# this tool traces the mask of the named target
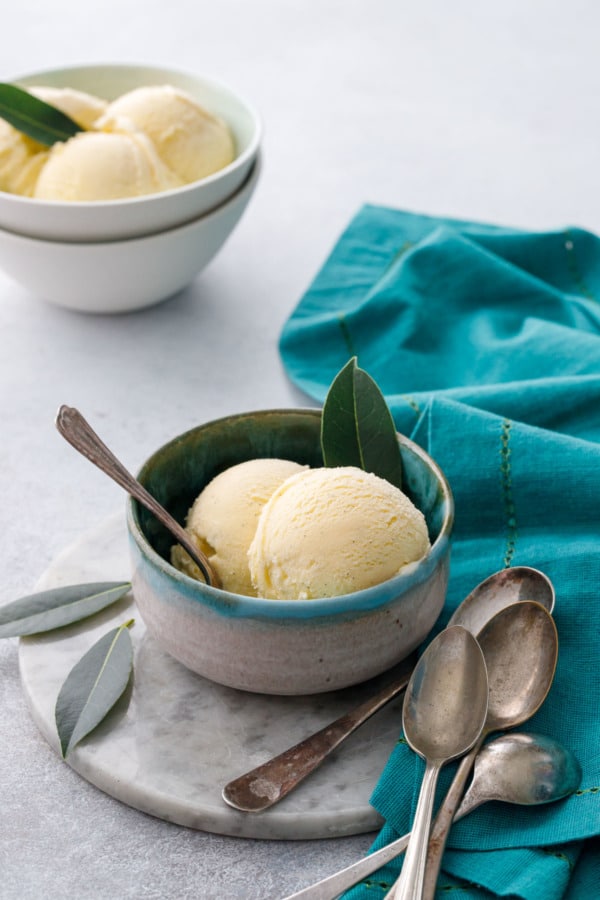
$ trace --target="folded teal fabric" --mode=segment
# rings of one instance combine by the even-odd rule
[[[426,449],[444,469],[455,495],[456,514],[448,595],[437,632],[469,591],[489,574],[513,564],[541,568],[554,582],[557,596],[555,615],[560,644],[558,668],[549,696],[537,715],[520,729],[551,735],[573,750],[582,765],[583,781],[575,795],[557,803],[530,808],[488,803],[452,828],[438,889],[438,897],[518,897],[527,900],[588,900],[600,895],[600,857],[596,838],[600,833],[600,239],[580,229],[534,234],[512,229],[428,217],[367,205],[356,215],[284,327],[280,341],[280,353],[290,378],[316,401],[322,401],[335,374],[354,354],[383,390],[398,428]],[[401,737],[374,791],[371,802],[387,821],[374,845],[374,849],[410,829],[424,765]],[[400,860],[382,869],[346,894],[354,900],[382,897],[400,870]],[[440,782],[440,797],[453,772],[447,766]]]

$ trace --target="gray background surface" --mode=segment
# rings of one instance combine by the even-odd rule
[[[245,217],[218,257],[192,286],[161,306],[136,314],[108,318],[71,313],[40,303],[0,273],[0,463],[1,603],[28,593],[59,551],[124,504],[124,494],[63,442],[52,426],[56,409],[63,402],[79,407],[123,461],[134,471],[159,444],[203,420],[247,409],[309,404],[286,380],[275,345],[282,325],[352,215],[364,202],[540,229],[577,225],[597,230],[600,223],[598,159],[599,142],[597,41],[600,7],[592,0],[481,3],[471,0],[408,2],[401,0],[294,2],[226,0],[211,4],[188,0],[107,0],[85,4],[56,0],[51,4],[30,1],[3,9],[1,81],[45,67],[111,61],[174,66],[214,76],[244,93],[261,111],[266,127],[262,178]],[[30,720],[19,685],[16,640],[0,642],[0,896],[9,900],[112,898],[278,898],[354,860],[369,847],[371,836],[312,842],[266,842],[238,840],[191,831],[140,814],[96,790],[58,760]]]

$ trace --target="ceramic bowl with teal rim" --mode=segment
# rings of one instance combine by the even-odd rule
[[[432,546],[426,556],[393,578],[371,588],[333,598],[286,601],[247,597],[218,589],[192,579],[169,563],[173,538],[155,518],[134,500],[128,502],[127,516],[134,598],[148,631],[166,651],[190,669],[215,682],[246,691],[284,695],[304,695],[340,689],[378,675],[408,656],[427,636],[439,616],[446,595],[454,504],[450,487],[440,467],[417,445],[399,434],[398,438],[404,466],[404,491],[425,516]],[[212,421],[184,433],[157,450],[142,467],[138,480],[182,523],[199,492],[219,472],[245,460],[263,457],[287,458],[310,466],[322,466],[320,446],[320,410],[286,409],[251,412]]]

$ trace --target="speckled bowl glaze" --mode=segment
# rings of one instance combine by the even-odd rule
[[[425,515],[433,547],[425,558],[396,577],[369,589],[329,599],[298,601],[277,601],[245,597],[201,584],[172,567],[168,561],[172,538],[156,520],[134,500],[129,500],[127,514],[134,597],[148,630],[166,651],[192,670],[216,682],[246,691],[284,695],[312,694],[338,689],[372,678],[400,661],[425,639],[440,614],[446,594],[454,506],[451,490],[441,469],[418,445],[399,435],[405,474],[404,490]],[[143,466],[138,479],[182,523],[197,494],[220,470],[255,457],[283,457],[313,466],[322,465],[320,446],[320,410],[289,409],[252,412],[216,420],[188,431],[159,449]]]

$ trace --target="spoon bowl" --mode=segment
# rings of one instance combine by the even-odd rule
[[[552,802],[570,795],[579,787],[582,775],[581,766],[572,753],[552,738],[540,734],[524,733],[515,733],[501,736],[488,744],[480,752],[475,762],[472,782],[465,794],[455,818],[459,819],[486,802],[494,800],[519,805],[538,805]]]
[[[555,591],[552,583],[546,575],[535,568],[524,566],[519,566],[498,571],[477,585],[459,606],[449,620],[448,625],[461,625],[469,630],[472,634],[477,635],[496,613],[516,602],[527,600],[539,602],[549,613],[553,612],[555,601]]]
[[[486,661],[489,686],[488,712],[484,729],[487,734],[517,726],[532,717],[546,698],[554,677],[558,656],[558,636],[556,626],[551,616],[538,602],[524,600],[498,612],[478,634],[478,640]]]
[[[410,747],[424,759],[433,763],[449,762],[467,752],[479,736],[487,714],[488,690],[485,664],[480,647],[471,634],[461,626],[452,626],[441,632],[424,653],[414,670],[406,692],[403,710],[403,725],[404,735]]]

